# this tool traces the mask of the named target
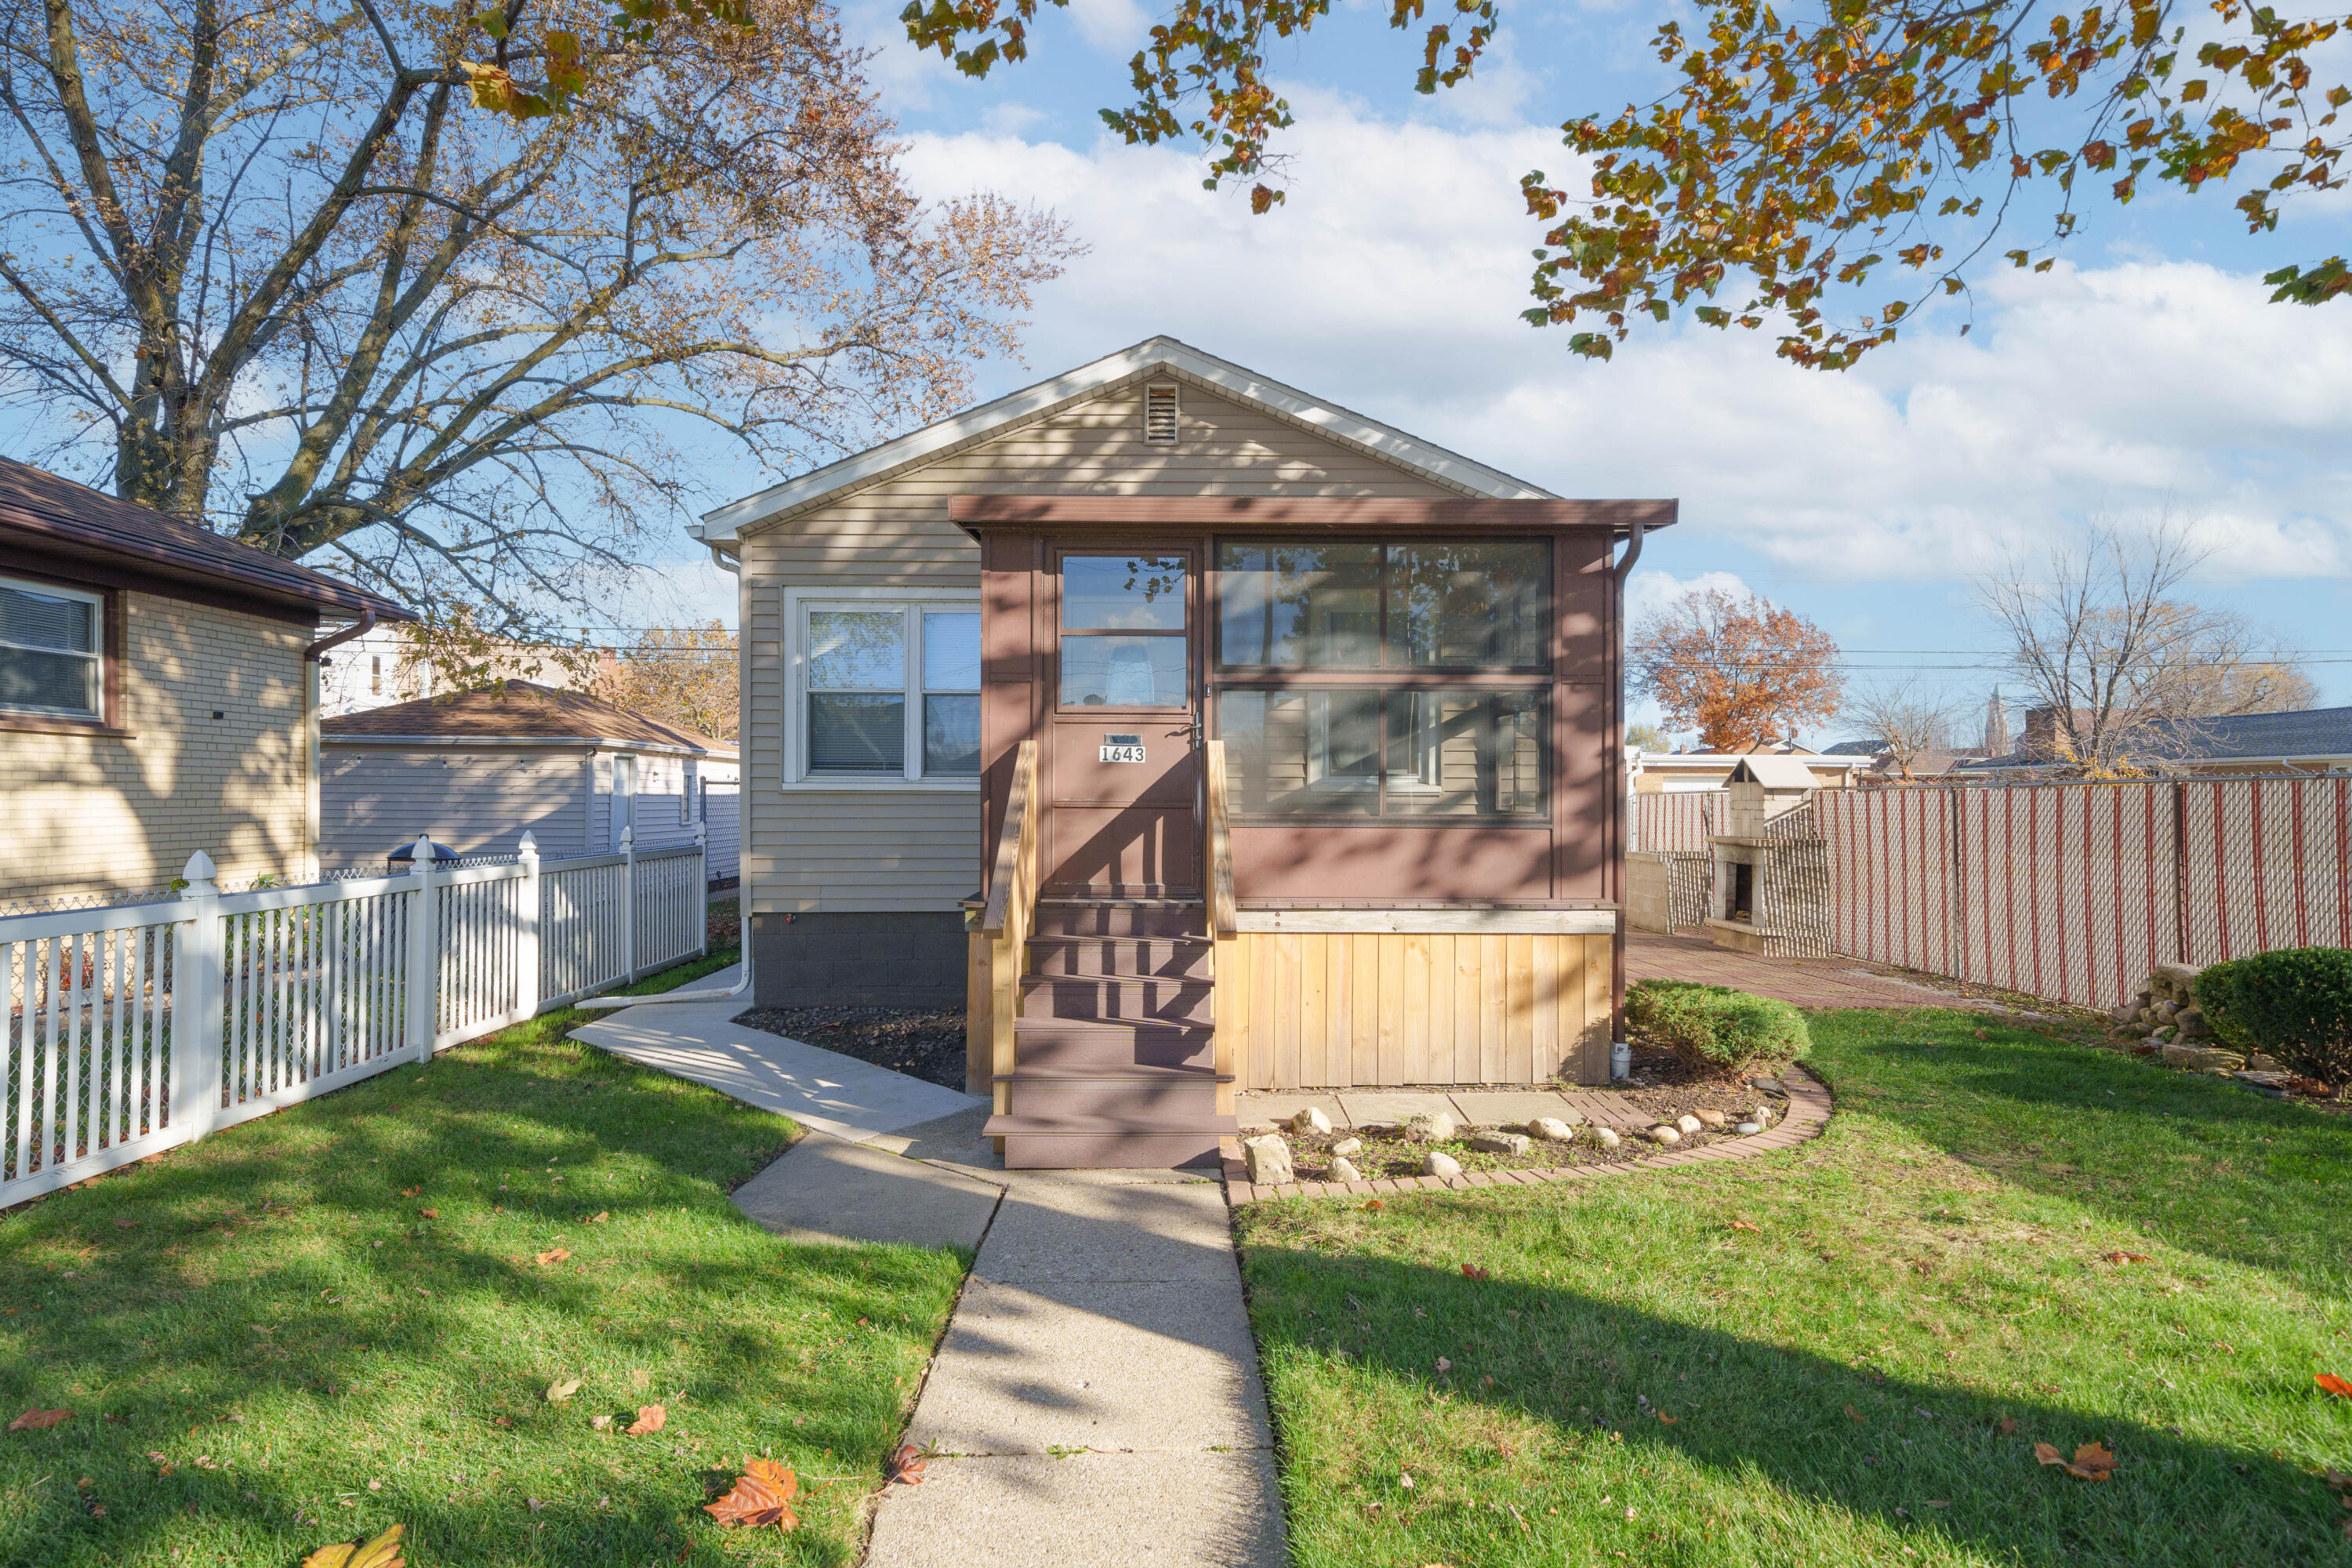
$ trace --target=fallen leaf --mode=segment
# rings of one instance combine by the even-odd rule
[[[135,1227],[140,1222],[134,1218],[118,1217],[113,1222],[116,1227],[124,1229]]]
[[[1376,1198],[1369,1200],[1362,1205],[1363,1209],[1370,1211],[1380,1211],[1384,1209],[1385,1205],[1381,1200]]]
[[[2335,1374],[2323,1373],[2315,1375],[2315,1382],[2321,1389],[2337,1397],[2352,1398],[2352,1383]]]
[[[1473,1280],[1486,1280],[1491,1279],[1491,1272],[1487,1268],[1467,1263],[1460,1265],[1463,1276]]]
[[[2036,1443],[2032,1451],[2041,1465],[2062,1467],[2074,1476],[2085,1480],[2106,1480],[2116,1464],[2115,1456],[2095,1441],[2080,1445],[2072,1461],[2065,1459],[2056,1447],[2047,1443]]]
[[[1849,1404],[1844,1408],[1844,1414],[1856,1424],[1864,1424],[1866,1419],[1853,1405]]]
[[[1447,1358],[1441,1355],[1435,1359],[1434,1365],[1437,1372],[1442,1374],[1451,1371],[1454,1363]]]
[[[40,1429],[54,1426],[70,1418],[74,1413],[68,1409],[46,1409],[33,1408],[26,1411],[10,1422],[7,1428],[10,1432]]]
[[[569,1258],[572,1255],[568,1248],[558,1247],[536,1255],[536,1262],[542,1267],[551,1266]]]
[[[421,1186],[413,1186],[400,1190],[400,1195],[406,1197],[414,1197],[421,1194]]]
[[[544,1393],[548,1402],[560,1404],[571,1399],[583,1386],[582,1380],[576,1378],[559,1381],[551,1384]]]
[[[439,1215],[436,1208],[429,1207],[422,1207],[418,1212],[421,1217],[428,1219],[437,1219]]]
[[[2122,1265],[2149,1262],[2148,1255],[2138,1254],[2117,1250],[2103,1255],[2105,1260],[2112,1264]]]
[[[1753,1223],[1743,1220],[1734,1220],[1729,1223],[1731,1229],[1760,1233],[1760,1226]]]
[[[607,1429],[612,1424],[614,1417],[607,1414],[597,1415],[592,1418],[592,1427],[598,1430]]]
[[[1663,1412],[1658,1412],[1661,1423],[1669,1425],[1677,1424],[1678,1418]]]
[[[729,1492],[715,1502],[704,1505],[705,1510],[723,1525],[740,1525],[754,1528],[773,1523],[785,1531],[795,1528],[798,1521],[790,1503],[798,1491],[796,1474],[770,1458],[747,1458],[744,1470]]]
[[[1400,1486],[1405,1489],[1414,1489],[1415,1484],[1412,1476],[1408,1473],[1401,1473],[1399,1482]]]
[[[665,1406],[658,1403],[639,1407],[636,1419],[625,1430],[631,1436],[646,1435],[662,1430],[666,1424],[667,1415]]]
[[[588,1222],[593,1224],[603,1223],[609,1219],[609,1211],[601,1211],[590,1218]]]
[[[2019,1423],[2016,1417],[2004,1417],[1997,1425],[1997,1432],[2003,1436],[2014,1435],[2018,1428]]]
[[[924,1478],[926,1460],[921,1451],[909,1442],[899,1446],[890,1457],[888,1480],[908,1485],[920,1484]]]
[[[394,1524],[374,1538],[362,1544],[341,1542],[314,1551],[303,1560],[302,1568],[405,1568],[400,1543],[405,1525]]]

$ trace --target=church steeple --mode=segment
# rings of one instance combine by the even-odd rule
[[[1983,744],[1988,756],[1997,757],[2008,755],[2011,749],[2011,732],[2005,706],[1997,687],[1989,700],[1986,713]]]

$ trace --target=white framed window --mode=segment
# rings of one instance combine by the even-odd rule
[[[105,600],[101,595],[41,583],[0,577],[0,711],[103,721],[105,707]]]
[[[786,620],[791,637],[786,778],[789,785],[968,789],[975,786],[979,771],[980,615],[975,595],[950,591],[815,590],[787,590]]]

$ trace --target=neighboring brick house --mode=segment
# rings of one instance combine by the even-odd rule
[[[269,874],[299,880],[315,874],[317,819],[315,707],[320,617],[365,623],[415,617],[387,600],[185,522],[19,463],[0,458],[0,902],[122,893],[166,885],[201,848],[231,882]]]

